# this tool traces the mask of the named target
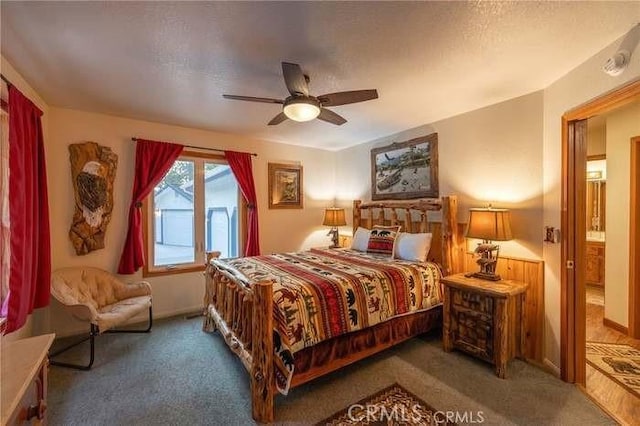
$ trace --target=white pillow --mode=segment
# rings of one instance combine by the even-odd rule
[[[360,227],[358,227],[354,235],[352,240],[351,249],[363,252],[367,251],[370,234],[370,230]]]
[[[415,234],[409,233],[400,233],[397,238],[394,253],[394,258],[398,258],[404,260],[425,262],[429,251],[432,237],[432,233],[419,233]]]

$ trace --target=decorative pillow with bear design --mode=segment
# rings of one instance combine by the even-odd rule
[[[367,248],[367,253],[372,253],[385,254],[393,257],[396,238],[401,228],[400,226],[381,226],[377,225],[371,230]]]

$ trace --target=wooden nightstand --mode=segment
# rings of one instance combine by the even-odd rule
[[[340,233],[339,238],[339,243],[340,247],[344,248],[346,247],[347,248],[351,246],[352,240],[352,236],[348,235],[341,235]]]
[[[352,236],[347,235],[343,236],[344,235],[339,235],[339,246],[336,248],[350,248],[352,240]],[[312,248],[323,249],[331,248],[331,244],[329,244],[325,246],[320,246],[314,247]]]
[[[516,357],[524,359],[525,334],[523,312],[524,300],[527,283],[511,280],[489,281],[466,277],[463,273],[441,278],[444,288],[443,348],[448,352],[455,348],[461,350],[495,365],[496,376],[506,378],[507,362]]]

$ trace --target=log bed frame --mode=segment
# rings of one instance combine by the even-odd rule
[[[253,417],[257,422],[266,423],[274,421],[274,396],[276,392],[274,371],[273,312],[273,303],[272,285],[271,281],[251,283],[231,269],[213,261],[220,252],[208,252],[205,274],[205,315],[203,330],[210,332],[218,330],[231,350],[238,356],[250,375]],[[412,233],[433,232],[432,243],[428,258],[441,266],[443,275],[449,275],[459,271],[459,246],[460,236],[457,220],[457,196],[448,196],[441,199],[426,199],[407,201],[380,201],[364,203],[356,199],[353,204],[353,232],[360,226],[370,229],[375,225],[402,225],[402,231]],[[340,358],[331,358],[325,365],[315,365],[306,371],[293,375],[290,387],[292,388],[386,349],[415,335],[416,334],[388,339],[371,347],[350,353]],[[428,310],[428,328],[419,330],[418,335],[441,322],[441,306]],[[441,224],[429,222],[427,215],[428,211],[442,211]],[[334,338],[344,340],[352,338],[365,329]]]

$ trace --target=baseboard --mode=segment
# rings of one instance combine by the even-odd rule
[[[196,307],[186,308],[172,311],[168,311],[157,313],[154,310],[153,319],[156,320],[178,316],[199,313],[203,310],[201,305]],[[88,324],[85,330],[85,328],[80,329],[63,331],[64,332],[50,331],[55,333],[57,338],[62,338],[76,336],[86,334],[88,329]],[[146,323],[148,320],[146,314],[132,318],[124,324],[127,325],[131,325],[141,323]]]
[[[559,378],[561,377],[561,371],[559,367],[557,366],[547,358],[544,358],[543,363],[543,368],[550,373],[556,377]]]
[[[157,314],[154,313],[153,319],[160,319],[189,314],[193,314],[202,312],[203,308],[202,304],[198,306],[171,311],[167,311]]]
[[[629,335],[629,332],[628,327],[622,325],[616,322],[605,317],[604,319],[603,317],[603,325],[607,327],[611,328],[627,336]]]

